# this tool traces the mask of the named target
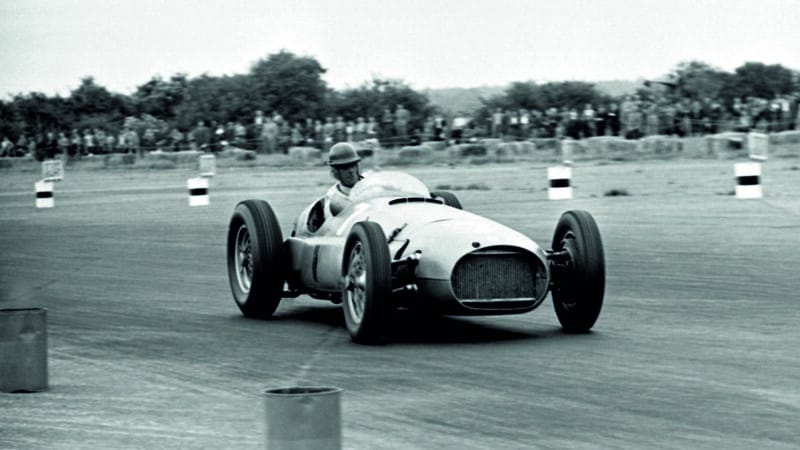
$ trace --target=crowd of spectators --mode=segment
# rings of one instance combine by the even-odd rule
[[[636,95],[625,96],[622,101],[595,105],[588,103],[582,108],[551,108],[544,110],[508,110],[498,109],[491,115],[488,133],[478,129],[477,135],[506,139],[551,138],[568,138],[579,139],[600,136],[617,136],[629,139],[635,139],[655,135],[669,135],[683,137],[699,136],[729,131],[744,132],[754,130],[769,132],[800,130],[800,113],[797,96],[777,97],[771,100],[755,98],[735,99],[732,105],[725,107],[719,102],[708,98],[700,100],[682,99],[670,102],[667,98],[643,99]]]
[[[800,130],[800,110],[797,97],[777,97],[771,100],[755,98],[736,99],[726,107],[714,99],[668,101],[666,97],[642,99],[637,95],[630,95],[617,102],[573,108],[523,109],[511,110],[495,109],[485,121],[465,116],[449,116],[438,114],[425,118],[422,127],[411,127],[411,113],[401,105],[385,109],[379,117],[357,117],[352,119],[341,116],[312,119],[291,123],[275,111],[270,115],[258,110],[252,119],[223,123],[200,121],[189,130],[128,126],[115,132],[98,128],[60,132],[52,131],[30,137],[23,135],[13,141],[8,137],[0,138],[0,156],[24,156],[29,154],[48,159],[60,155],[78,158],[88,155],[115,153],[133,153],[139,155],[148,151],[179,151],[183,150],[218,151],[229,145],[266,154],[287,152],[291,146],[311,146],[326,150],[334,143],[343,141],[358,142],[371,140],[387,147],[398,147],[432,140],[458,142],[488,137],[506,140],[524,140],[532,138],[568,138],[578,139],[600,136],[618,136],[630,140],[652,135],[697,136],[728,131],[747,131],[755,129],[766,132]]]

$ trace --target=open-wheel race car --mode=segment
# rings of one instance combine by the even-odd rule
[[[227,242],[227,261],[230,286],[237,305],[246,317],[271,317],[282,299],[305,295],[342,304],[347,329],[354,342],[372,342],[380,340],[393,311],[399,308],[423,308],[442,315],[492,315],[526,313],[538,307],[550,291],[559,322],[566,332],[580,333],[589,331],[595,323],[602,307],[605,285],[604,249],[596,222],[587,211],[569,210],[558,219],[550,248],[545,249],[525,235],[493,221],[461,209],[460,202],[452,192],[431,192],[420,180],[403,172],[371,172],[350,191],[350,205],[334,217],[326,212],[322,197],[309,205],[298,215],[290,236],[285,239],[274,211],[265,200],[244,200],[236,206],[230,221]]]

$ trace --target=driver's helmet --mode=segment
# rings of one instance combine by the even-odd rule
[[[351,143],[341,142],[332,146],[329,152],[328,159],[328,164],[331,166],[339,166],[351,164],[360,161],[360,158],[355,148]]]

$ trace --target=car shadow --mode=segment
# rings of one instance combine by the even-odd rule
[[[515,328],[502,324],[503,316],[495,316],[492,320],[486,317],[442,316],[407,310],[400,310],[393,314],[391,322],[387,324],[386,333],[387,341],[392,344],[421,344],[432,343],[465,344],[488,343],[502,341],[516,341],[536,339],[555,334],[562,334],[559,329],[538,331],[531,329]],[[489,322],[494,319],[499,322]]]
[[[412,310],[402,309],[392,312],[384,328],[384,345],[410,344],[471,344],[542,339],[554,340],[567,339],[579,339],[584,336],[591,336],[596,333],[576,334],[565,333],[559,326],[536,327],[533,323],[521,327],[518,320],[511,324],[504,318],[512,316],[443,316]],[[320,325],[332,328],[339,328],[343,334],[347,335],[345,323],[341,307],[336,304],[282,305],[275,315],[267,319],[249,319],[239,316],[240,320],[252,320],[256,322],[274,322],[283,323],[294,322]]]

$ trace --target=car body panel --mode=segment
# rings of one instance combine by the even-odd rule
[[[529,311],[539,305],[547,294],[547,282],[550,276],[545,250],[528,237],[508,227],[473,213],[448,206],[432,198],[424,184],[412,176],[398,172],[365,173],[365,178],[351,191],[351,204],[337,216],[328,218],[317,228],[309,225],[309,219],[322,210],[322,198],[306,207],[297,218],[291,237],[286,240],[287,252],[290,256],[291,272],[289,280],[293,288],[316,296],[333,297],[341,290],[343,251],[349,233],[354,224],[364,220],[379,223],[388,240],[389,251],[394,262],[400,264],[409,256],[418,255],[418,261],[414,261],[413,277],[407,281],[414,284],[417,291],[416,302],[452,314],[503,314]],[[481,279],[480,267],[506,267],[517,267],[515,261],[531,267],[536,279],[536,294],[521,298],[488,298],[461,302],[455,291],[454,268],[470,254],[476,266],[466,273],[480,283],[503,283],[501,270],[497,269],[490,279]],[[481,287],[476,285],[474,292],[481,291]],[[482,305],[475,309],[469,303]]]

